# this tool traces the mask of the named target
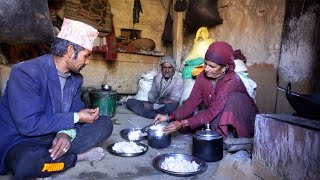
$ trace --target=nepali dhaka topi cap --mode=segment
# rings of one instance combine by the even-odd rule
[[[82,22],[64,18],[64,20],[60,31],[57,37],[63,39],[67,40],[80,46],[91,51],[92,51],[94,39],[97,37],[99,32],[94,28],[93,27]]]

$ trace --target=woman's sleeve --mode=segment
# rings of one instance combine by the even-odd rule
[[[203,94],[202,87],[203,79],[199,78],[197,78],[194,85],[189,97],[188,98],[177,110],[173,112],[175,119],[180,120],[190,117],[193,113],[198,105],[203,101]]]
[[[208,108],[191,117],[187,119],[189,123],[189,125],[192,129],[200,127],[202,125],[207,123],[211,121],[222,112],[225,107],[226,103],[227,102],[229,93],[235,90],[236,85],[234,80],[226,80],[228,81],[220,82],[220,83],[217,88],[216,93],[210,100],[210,96],[209,98],[210,104]]]

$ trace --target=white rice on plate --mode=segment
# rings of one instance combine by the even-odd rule
[[[187,172],[185,173],[192,172],[196,172],[199,168],[199,164],[198,164],[194,161],[191,162],[180,158],[168,157],[167,156],[163,162],[162,161],[161,168],[164,169],[168,171],[177,172]]]
[[[124,141],[125,142],[119,142],[115,143],[113,147],[111,148],[118,153],[139,153],[144,151],[146,149],[142,146],[140,146],[136,144],[136,143],[132,141],[128,142]]]
[[[148,135],[146,134],[148,133],[144,133],[140,130],[136,130],[134,131],[130,131],[128,134],[128,138],[130,141],[139,140],[140,137]]]

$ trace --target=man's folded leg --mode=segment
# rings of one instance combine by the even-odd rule
[[[94,123],[88,124],[84,124],[77,128],[77,133],[76,137],[72,143],[71,142],[71,147],[68,152],[76,154],[82,153],[94,147],[98,144],[104,140],[105,140],[111,136],[113,129],[113,125],[110,117],[105,116],[101,115]]]
[[[48,151],[52,144],[52,141],[55,136],[54,135],[50,137],[49,136],[38,138],[28,141],[17,144],[12,147],[7,154],[5,161],[9,171],[10,171],[16,180],[43,177],[47,177],[53,174],[57,173],[62,172],[70,168],[75,166],[77,159],[77,155],[72,153],[68,153],[61,157],[53,161],[50,156],[50,154]]]

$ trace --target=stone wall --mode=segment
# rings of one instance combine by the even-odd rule
[[[120,94],[136,94],[138,91],[138,81],[141,74],[145,72],[156,70],[159,68],[159,63],[160,57],[147,56],[134,54],[122,53],[118,53],[118,57],[115,62],[105,61],[102,54],[94,53],[92,56],[93,59],[91,60],[89,65],[84,68],[81,72],[84,77],[84,87],[100,87],[101,84],[107,84],[111,85],[113,90],[115,90]]]
[[[254,140],[254,147],[252,161],[254,172],[263,179],[319,179],[320,175],[319,167],[320,163],[320,122],[316,120],[311,120],[286,114],[261,114],[256,116]]]
[[[305,94],[314,93],[320,93],[320,85],[319,81],[320,77],[318,68],[320,61],[319,57],[320,53],[319,38],[316,38],[316,34],[320,31],[319,23],[320,15],[320,2],[313,0],[288,0],[287,3],[282,40],[281,52],[278,71],[279,86],[284,87],[285,88],[290,81],[292,86],[292,91]],[[286,99],[284,91],[277,90],[278,97],[276,106],[277,112],[293,112],[293,111]]]
[[[118,53],[118,57],[116,61],[112,62],[103,60],[103,54],[98,53],[94,53],[91,60],[90,65],[85,68],[82,73],[85,78],[84,82],[84,86],[98,86],[103,83],[111,84],[115,90],[122,94],[133,94],[137,93],[138,86],[137,83],[140,75],[145,72],[158,69],[159,65],[158,65],[160,57],[155,57],[139,55],[132,55],[125,53]],[[133,29],[141,30],[141,38],[151,38],[156,44],[155,50],[163,52],[166,52],[166,47],[162,46],[161,41],[161,37],[166,16],[166,9],[164,8],[159,0],[140,0],[141,2],[143,13],[140,14],[139,24],[138,22],[133,26],[132,10],[134,1],[132,0],[109,0],[111,7],[111,13],[112,11],[116,36],[121,36],[121,29]],[[168,6],[167,2],[163,5]]]

